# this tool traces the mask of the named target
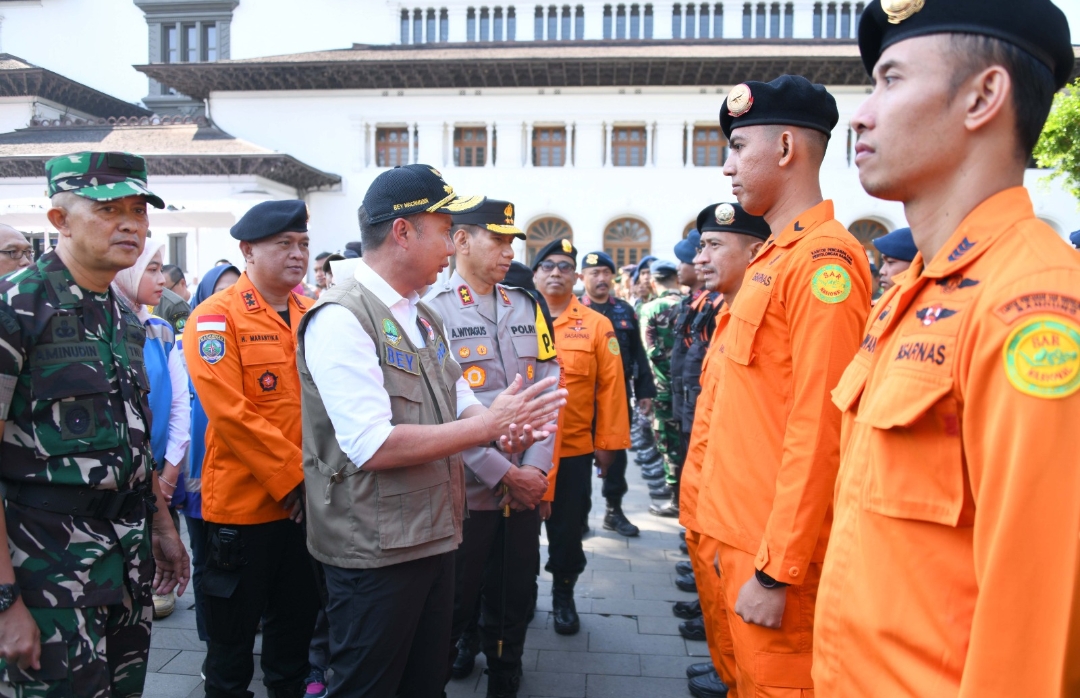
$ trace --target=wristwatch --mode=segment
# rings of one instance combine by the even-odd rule
[[[0,584],[0,613],[9,609],[14,603],[20,594],[19,586],[15,583],[9,584]]]
[[[776,580],[767,574],[760,570],[755,570],[755,577],[757,581],[763,588],[770,589],[779,588],[788,586],[788,584]]]

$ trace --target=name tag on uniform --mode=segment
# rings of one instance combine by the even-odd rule
[[[31,360],[32,363],[40,366],[87,362],[101,362],[97,343],[92,341],[71,342],[56,344],[40,344],[35,347]]]
[[[389,365],[412,374],[419,375],[419,360],[416,354],[396,348],[386,343],[385,348],[385,359]]]

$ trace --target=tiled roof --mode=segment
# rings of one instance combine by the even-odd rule
[[[114,97],[8,54],[0,54],[0,97],[36,96],[97,117],[112,117],[149,116],[153,113],[140,106],[128,103]]]

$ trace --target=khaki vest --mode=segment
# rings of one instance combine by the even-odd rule
[[[456,381],[462,375],[443,334],[441,319],[422,302],[416,307],[423,322],[419,330],[429,339],[426,348],[416,348],[387,307],[361,284],[351,278],[325,292],[304,317],[299,328],[297,360],[302,389],[303,450],[307,505],[307,541],[310,552],[320,562],[346,568],[375,568],[454,551],[460,543],[465,512],[463,463],[460,454],[419,465],[372,472],[358,468],[339,447],[332,424],[305,361],[304,332],[307,323],[325,304],[336,303],[351,311],[375,343],[392,412],[391,424],[435,425],[456,420]]]

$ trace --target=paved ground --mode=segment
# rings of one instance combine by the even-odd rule
[[[604,505],[598,486],[594,488],[591,534],[584,542],[589,566],[578,582],[576,596],[582,627],[580,634],[568,637],[555,634],[550,619],[550,575],[542,571],[537,613],[527,637],[520,698],[633,698],[637,696],[687,696],[685,667],[707,655],[705,643],[684,641],[677,633],[678,620],[671,612],[672,601],[694,599],[674,586],[674,564],[687,558],[678,551],[680,528],[675,520],[649,516],[647,490],[632,459],[628,474],[631,490],[624,507],[629,518],[642,529],[640,538],[627,539],[601,529]],[[173,615],[154,624],[150,656],[150,670],[144,695],[153,698],[183,698],[204,695],[199,671],[206,649],[197,638],[192,601],[186,594]],[[482,654],[470,679],[451,682],[446,692],[452,698],[485,694],[484,658]],[[251,690],[258,696],[266,696],[257,662]],[[546,543],[543,539],[542,559],[546,561]]]

